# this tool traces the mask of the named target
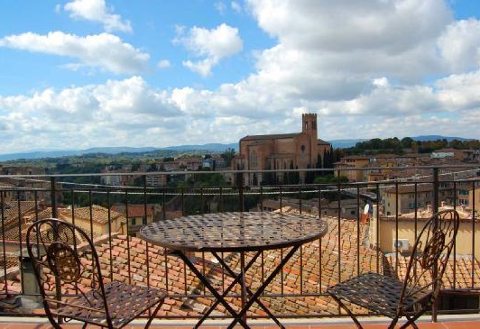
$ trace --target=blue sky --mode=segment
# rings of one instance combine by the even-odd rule
[[[301,114],[307,112],[318,113],[319,138],[327,140],[338,139],[412,136],[430,134],[479,138],[480,106],[480,1],[463,0],[346,0],[333,2],[325,0],[205,0],[119,1],[115,0],[27,1],[0,0],[0,133],[2,137],[1,153],[43,149],[84,148],[98,146],[165,146],[182,144],[218,142],[229,143],[249,134],[299,132]]]

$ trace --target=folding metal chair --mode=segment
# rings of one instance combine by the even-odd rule
[[[358,328],[363,328],[356,317],[346,304],[346,302],[364,307],[376,314],[391,317],[392,321],[388,328],[394,328],[399,318],[405,316],[408,320],[400,328],[404,328],[410,325],[417,329],[415,321],[428,310],[437,298],[440,291],[443,275],[456,238],[459,225],[459,214],[453,210],[445,210],[433,215],[427,222],[418,236],[413,248],[403,282],[397,278],[376,273],[366,273],[340,283],[326,290],[352,318]]]
[[[61,328],[61,322],[73,319],[84,322],[83,329],[89,324],[110,328],[121,328],[137,317],[155,306],[145,327],[148,328],[164,301],[166,293],[157,289],[123,283],[118,281],[104,282],[98,255],[91,239],[83,230],[69,223],[55,219],[44,219],[36,222],[28,228],[26,237],[28,253],[32,261],[36,278],[38,283],[46,314],[54,328]]]

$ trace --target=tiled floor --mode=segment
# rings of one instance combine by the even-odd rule
[[[335,319],[324,321],[300,320],[286,320],[284,324],[287,329],[325,329],[329,328],[336,329],[356,329],[355,325],[347,319]],[[420,329],[473,329],[480,328],[480,315],[477,317],[473,317],[466,319],[446,319],[436,323],[432,323],[427,320],[424,320],[417,323]],[[29,329],[45,329],[52,327],[44,318],[32,318],[28,319],[16,318],[4,318],[0,317],[0,329],[18,329],[22,328]],[[169,321],[161,321],[153,324],[150,328],[155,329],[165,328],[168,329],[182,329],[193,328],[194,321],[177,321],[171,320]],[[368,320],[365,324],[364,329],[385,329],[389,323],[385,322]],[[254,329],[273,329],[278,327],[271,325],[265,325],[265,322],[257,322],[253,321],[249,323]],[[209,329],[215,329],[226,328],[229,322],[221,322],[217,321],[209,325],[202,326],[202,328]],[[125,328],[136,329],[143,328],[144,322],[139,321]],[[61,327],[67,329],[81,329],[81,324],[67,324]],[[240,329],[240,326],[235,327]],[[93,328],[96,326],[89,326]]]

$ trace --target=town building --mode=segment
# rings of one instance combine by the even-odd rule
[[[146,185],[150,187],[162,187],[166,186],[167,182],[167,175],[163,174],[148,174],[150,175],[146,175]]]
[[[297,169],[320,168],[324,167],[325,154],[332,151],[331,144],[318,138],[317,135],[317,114],[302,114],[302,131],[297,133],[265,135],[249,135],[242,138],[239,143],[239,155],[234,158],[232,162],[232,169],[249,170],[259,170],[259,173],[252,173],[244,176],[246,185],[259,185],[262,183],[270,184],[268,183],[284,182],[286,175],[274,175],[273,182],[271,176],[260,171],[265,170]],[[304,182],[307,175],[303,172],[299,174],[299,180]]]
[[[341,161],[334,163],[335,173],[335,177],[341,176],[346,177],[349,182],[353,182],[362,181],[366,180],[366,170],[362,170],[369,165],[370,161],[369,157],[365,156],[346,156],[341,159]]]
[[[343,157],[340,161],[334,163],[335,176],[342,176],[348,178],[349,182],[357,182],[366,181],[371,182],[389,180],[401,178],[405,178],[420,175],[426,175],[431,174],[431,170],[427,171],[416,168],[420,165],[430,165],[432,160],[428,154],[415,154],[411,153],[402,155],[390,154],[362,155],[352,155]]]
[[[443,149],[437,150],[431,153],[431,158],[434,159],[440,159],[451,158],[459,161],[463,161],[466,158],[464,150],[450,148],[447,148]]]
[[[111,207],[112,211],[122,214],[122,216],[126,217],[128,222],[128,234],[135,236],[139,230],[143,225],[149,224],[156,220],[160,219],[162,215],[162,206],[155,204],[147,204],[146,206],[143,204],[128,204],[128,214],[124,204],[118,204]]]
[[[380,249],[384,254],[395,253],[398,247],[399,253],[406,254],[410,253],[416,238],[428,220],[433,215],[432,208],[429,206],[420,208],[416,211],[405,212],[396,216],[381,216],[377,219],[376,205],[375,204],[369,224],[369,242],[371,247]],[[480,241],[477,239],[472,241],[472,236],[478,236],[480,233],[480,226],[471,224],[474,215],[471,211],[459,205],[456,209],[460,217],[460,225],[456,241],[456,253],[459,255],[470,255],[475,254],[475,251],[480,249]],[[439,211],[452,209],[453,206],[443,205],[439,207]],[[474,221],[478,222],[479,218],[476,214]]]
[[[413,211],[416,208],[424,208],[428,205],[432,206],[433,196],[433,188],[431,184],[426,183],[416,185],[412,184],[389,187],[381,191],[384,213],[387,216],[395,216],[396,213],[401,214]]]

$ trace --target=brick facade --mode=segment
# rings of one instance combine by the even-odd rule
[[[251,135],[243,137],[239,143],[239,156],[235,157],[232,163],[233,169],[256,170],[264,170],[303,169],[321,167],[323,166],[323,158],[326,151],[331,151],[331,144],[317,138],[317,114],[302,114],[302,131],[298,133],[266,135]],[[252,185],[258,185],[267,180],[266,175],[261,172],[247,175],[245,184]],[[283,183],[284,175],[276,175],[275,179]],[[305,173],[300,173],[300,180],[303,181],[305,177]]]

